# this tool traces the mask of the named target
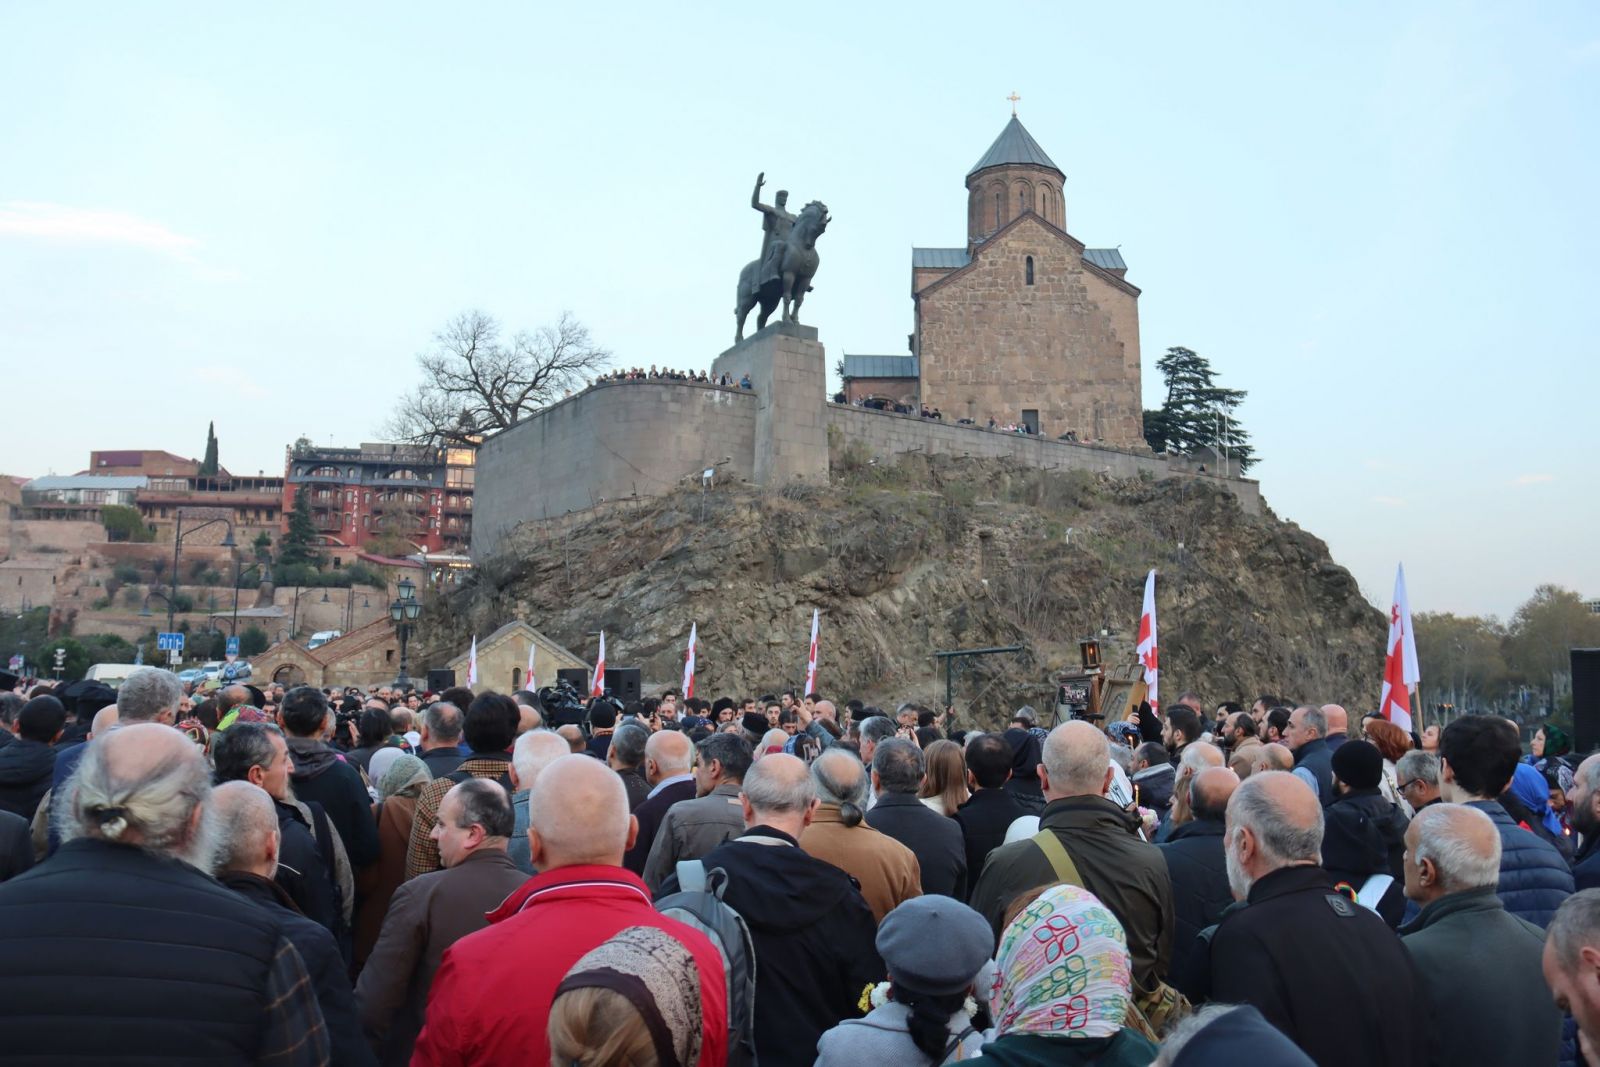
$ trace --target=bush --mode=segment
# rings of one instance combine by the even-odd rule
[[[240,633],[240,655],[246,658],[256,655],[266,650],[269,645],[269,639],[267,633],[258,626],[250,626]]]
[[[129,563],[119,563],[114,567],[113,575],[116,580],[126,585],[136,583],[141,580],[141,574],[138,568]]]
[[[120,505],[103,505],[101,513],[102,524],[109,542],[134,542],[147,543],[154,541],[154,530],[145,524],[136,508]]]

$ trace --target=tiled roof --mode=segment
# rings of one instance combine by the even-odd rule
[[[970,256],[965,248],[921,248],[913,247],[913,269],[958,269],[966,266],[970,261]]]
[[[968,176],[988,168],[1009,165],[1031,165],[1045,167],[1060,173],[1060,170],[1022,125],[1014,114],[1002,132],[985,154],[969,172]]]
[[[920,376],[916,356],[875,355],[858,355],[844,354],[844,378],[898,378],[915,379]]]

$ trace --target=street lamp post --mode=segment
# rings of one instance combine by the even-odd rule
[[[252,570],[260,570],[263,581],[270,582],[270,565],[262,562],[253,563],[248,567],[241,567],[241,562],[236,560],[236,570],[234,582],[232,616],[230,627],[230,636],[236,635],[240,584],[245,574]]]
[[[184,535],[182,523],[182,511],[181,507],[176,510],[176,519],[171,584],[172,595],[167,598],[168,606],[168,632],[175,631],[175,600],[178,590],[179,567],[182,539]],[[221,517],[209,520],[191,528],[188,532],[193,534],[206,527],[219,523],[226,523],[227,532],[220,546],[232,549],[236,544],[233,531],[233,522],[229,519]]]
[[[410,578],[403,578],[398,584],[398,597],[390,606],[390,616],[395,625],[400,648],[400,665],[395,687],[403,689],[410,685],[408,674],[408,643],[412,626],[420,614],[421,606],[415,597],[415,585]]]

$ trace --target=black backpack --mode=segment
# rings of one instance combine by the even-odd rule
[[[727,980],[728,1032],[727,1067],[756,1067],[754,1015],[756,964],[753,942],[746,921],[722,899],[728,883],[728,875],[721,867],[708,870],[698,859],[677,862],[676,869],[679,891],[656,901],[657,911],[692,927],[706,935],[722,956]]]

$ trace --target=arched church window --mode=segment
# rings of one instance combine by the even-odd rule
[[[1027,256],[1025,260],[1025,284],[1031,287],[1035,283],[1034,260],[1032,256]]]
[[[997,191],[995,195],[995,212],[994,227],[997,231],[1002,224],[1003,202],[1003,194]]]

